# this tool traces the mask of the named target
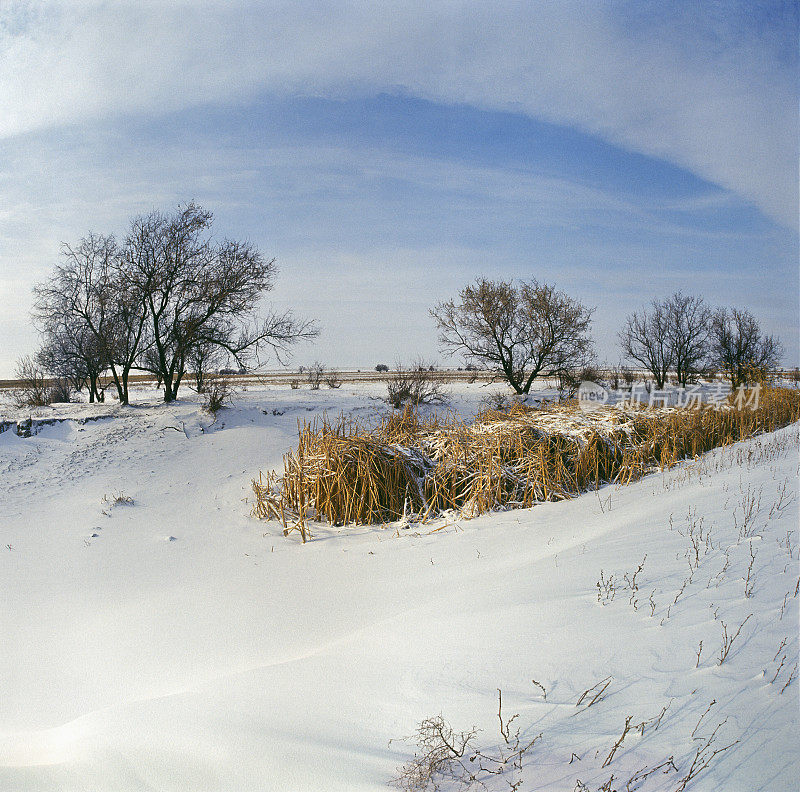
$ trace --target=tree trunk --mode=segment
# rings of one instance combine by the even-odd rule
[[[93,403],[96,401],[101,401],[99,392],[98,387],[98,376],[94,374],[90,374],[88,382],[89,386],[89,402]]]
[[[129,366],[124,366],[121,373],[121,378],[122,392],[120,402],[122,404],[129,405],[129,387],[128,383],[130,368]]]
[[[173,389],[172,378],[171,376],[163,376],[164,390],[164,403],[170,403],[176,399],[176,395]]]
[[[119,400],[120,404],[127,404],[127,397],[123,389],[119,374],[117,372],[116,368],[112,363],[111,367],[111,371],[114,384],[117,390]]]

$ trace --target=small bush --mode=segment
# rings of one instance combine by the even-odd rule
[[[376,365],[375,370],[377,372],[386,372],[390,371],[388,365],[380,363],[381,364]]]
[[[229,379],[224,377],[216,376],[208,376],[205,381],[203,392],[205,396],[203,407],[214,416],[229,403],[233,394],[233,389]]]
[[[291,389],[299,389],[300,384],[298,379],[293,379],[290,381],[290,385]]]
[[[559,375],[559,395],[562,400],[568,399],[574,397],[581,383],[585,381],[598,383],[600,377],[599,372],[594,366],[588,365],[579,370],[561,372]]]
[[[619,388],[623,378],[622,367],[618,365],[619,366],[611,366],[607,368],[608,372],[608,383],[611,389],[615,391],[620,389]]]
[[[342,382],[337,372],[333,371],[330,371],[325,378],[326,385],[332,389],[337,389],[341,387]]]
[[[15,374],[20,385],[12,391],[12,396],[15,407],[19,408],[47,406],[53,401],[52,389],[43,369],[32,356],[25,356],[18,361]]]
[[[73,390],[69,382],[66,378],[60,377],[52,381],[49,391],[49,397],[50,403],[56,403],[69,402],[72,400]]]
[[[510,393],[506,391],[495,391],[488,393],[481,398],[479,402],[479,413],[490,411],[499,412],[505,412],[511,409],[520,402],[514,399]]]
[[[424,719],[419,725],[413,738],[417,747],[414,758],[401,768],[399,774],[393,781],[393,785],[405,792],[423,792],[430,789],[440,789],[437,781],[455,780],[468,787],[477,780],[469,764],[470,753],[474,753],[473,742],[478,733],[475,728],[457,734],[441,715]]]
[[[135,504],[133,498],[127,495],[123,492],[107,494],[102,498],[102,503],[112,506],[131,505]]]
[[[408,368],[398,365],[395,372],[387,383],[387,402],[397,410],[407,404],[413,405],[443,403],[446,399],[446,394],[443,389],[440,380],[423,363],[419,362]]]
[[[307,370],[307,380],[312,390],[318,390],[325,374],[325,369],[324,365],[318,362],[314,362]]]
[[[486,789],[486,782],[493,776],[503,775],[510,790],[519,790],[522,782],[521,775],[527,754],[543,736],[541,732],[530,740],[522,740],[520,726],[513,727],[519,716],[515,714],[506,719],[502,710],[502,691],[498,689],[498,714],[501,742],[495,748],[478,748],[475,744],[479,731],[474,728],[458,733],[440,715],[424,719],[410,739],[416,743],[415,757],[400,769],[392,784],[405,792],[422,792],[449,789]]]
[[[622,379],[627,389],[631,389],[635,380],[635,376],[633,371],[627,366],[623,366],[621,369],[621,373]]]

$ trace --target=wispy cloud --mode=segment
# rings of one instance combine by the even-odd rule
[[[710,3],[679,12],[663,3],[577,2],[510,3],[456,2],[436,4],[398,0],[390,5],[353,2],[20,2],[13,0],[0,9],[0,136],[15,136],[51,125],[88,122],[122,113],[158,113],[210,102],[239,103],[262,93],[347,96],[397,90],[443,103],[465,103],[488,109],[508,109],[585,130],[625,147],[672,161],[756,203],[765,213],[794,228],[797,220],[796,4]]]

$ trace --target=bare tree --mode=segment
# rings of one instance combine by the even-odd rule
[[[67,355],[84,366],[89,378],[90,398],[100,395],[97,385],[101,371],[109,368],[122,405],[128,403],[128,376],[140,351],[144,322],[144,305],[142,297],[124,277],[123,256],[113,236],[89,234],[76,246],[62,245],[63,263],[57,266],[54,274],[46,281],[35,288],[34,321],[45,337],[45,347],[57,357]]]
[[[76,323],[71,327],[70,321],[74,317],[61,317],[61,323],[49,322],[43,334],[45,343],[37,355],[37,360],[46,371],[58,378],[67,380],[75,391],[79,391],[84,387],[88,388],[90,402],[104,401],[104,389],[101,383],[101,373],[107,368],[104,353],[93,334],[86,327]]]
[[[712,312],[701,297],[683,295],[679,290],[664,302],[668,333],[668,337],[677,378],[679,384],[685,387],[688,381],[702,370],[707,357],[710,337]]]
[[[430,312],[437,323],[442,345],[454,352],[461,352],[468,361],[486,369],[495,371],[506,380],[517,394],[528,393],[533,382],[539,377],[557,376],[584,367],[592,358],[592,344],[589,334],[593,311],[550,285],[533,280],[516,286],[512,281],[496,281],[480,278],[459,292],[459,302],[452,300],[440,303]]]
[[[136,247],[129,236],[120,253],[113,261],[112,281],[111,285],[114,301],[109,311],[111,331],[107,351],[112,375],[122,404],[129,404],[129,376],[132,369],[141,368],[140,362],[149,350],[150,339],[146,332],[147,325],[146,294],[135,277],[131,277],[136,251]]]
[[[657,388],[663,388],[669,371],[674,364],[674,352],[670,334],[671,325],[668,311],[664,302],[653,300],[649,310],[643,309],[628,316],[622,330],[618,334],[623,353],[627,359],[637,362],[653,375]]]
[[[758,321],[748,310],[719,308],[713,316],[712,329],[712,346],[711,355],[712,363],[720,368],[729,379],[733,388],[755,380],[763,379],[769,371],[777,366],[783,355],[783,348],[779,340],[773,336],[762,335]]]
[[[192,349],[200,344],[222,349],[241,367],[248,358],[257,357],[264,347],[271,347],[279,357],[297,340],[318,334],[312,323],[298,320],[289,312],[278,314],[270,312],[265,318],[259,318],[256,309],[261,296],[271,289],[276,270],[274,260],[267,260],[249,243],[226,240],[218,244],[211,239],[212,214],[192,202],[169,216],[156,211],[134,219],[128,239],[127,276],[135,291],[143,295],[147,314],[147,343],[153,347],[153,353],[143,358],[142,364],[158,376],[163,384],[165,402],[173,401],[187,369]]]
[[[188,361],[190,370],[193,374],[195,382],[195,387],[198,393],[204,393],[207,382],[211,379],[210,375],[213,370],[219,368],[224,359],[222,351],[211,343],[201,341],[191,347],[188,354]]]

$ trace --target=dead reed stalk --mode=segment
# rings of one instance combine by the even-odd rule
[[[586,413],[569,404],[537,409],[515,404],[504,410],[485,410],[469,425],[452,413],[442,418],[424,418],[410,408],[384,418],[374,427],[343,417],[334,423],[325,418],[299,427],[298,449],[285,455],[283,475],[270,474],[253,482],[256,517],[280,519],[286,533],[298,529],[304,542],[309,536],[308,520],[324,520],[335,525],[386,522],[408,517],[422,522],[452,510],[467,518],[496,509],[527,507],[542,501],[565,499],[606,484],[626,484],[655,469],[664,469],[718,447],[787,425],[800,418],[800,392],[783,388],[763,389],[757,409],[737,409],[734,404],[688,408],[603,408]]]

